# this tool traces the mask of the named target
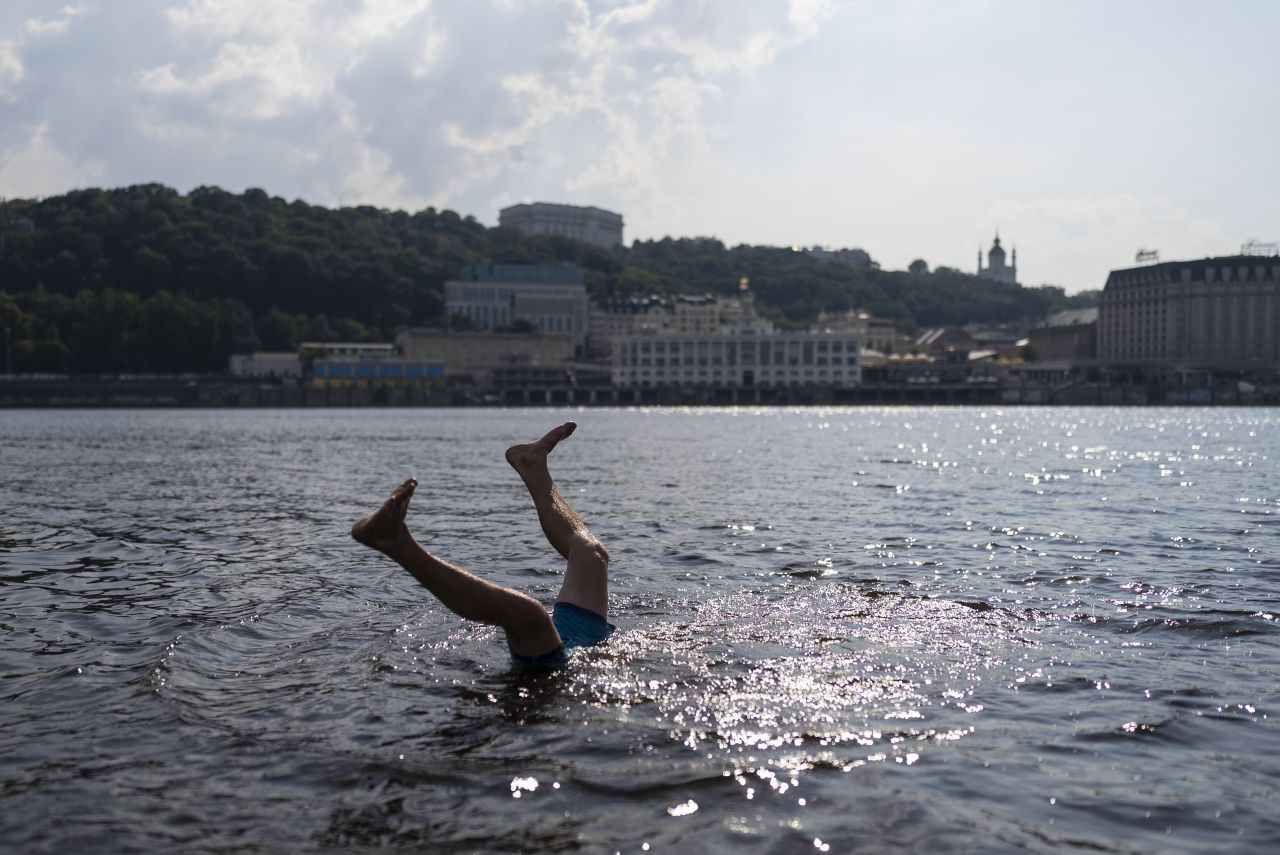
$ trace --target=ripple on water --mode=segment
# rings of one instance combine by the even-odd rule
[[[544,411],[30,414],[1,422],[0,620],[7,642],[0,654],[0,759],[9,815],[33,818],[4,837],[21,849],[76,849],[113,834],[123,848],[236,848],[248,835],[274,848],[397,846],[450,850],[657,849],[722,851],[994,848],[1200,851],[1248,842],[1258,852],[1280,839],[1270,802],[1280,775],[1280,740],[1270,717],[1277,705],[1273,528],[1280,422],[1272,412],[871,408],[700,410],[590,411],[556,475],[612,552],[615,636],[607,645],[574,653],[570,669],[542,676],[511,670],[498,633],[448,615],[394,568],[345,539],[349,523],[403,474],[431,474],[413,509],[413,529],[452,560],[549,601],[561,572],[499,450],[555,415]],[[89,474],[88,491],[55,477],[69,468]],[[75,808],[93,827],[54,820]]]

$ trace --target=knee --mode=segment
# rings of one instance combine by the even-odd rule
[[[525,594],[520,594],[511,601],[508,609],[507,622],[504,628],[509,632],[522,633],[536,632],[545,625],[551,625],[551,620],[546,609],[539,601]]]
[[[595,563],[607,568],[609,561],[609,553],[602,543],[593,537],[574,547],[573,551],[577,555],[570,555],[571,559],[576,558],[584,562]]]

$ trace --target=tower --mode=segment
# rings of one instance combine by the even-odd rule
[[[997,231],[992,246],[987,255],[988,260],[985,269],[983,266],[981,249],[979,249],[977,275],[982,278],[1016,285],[1017,279],[1016,247],[1013,251],[1011,264],[1006,264],[1006,256]]]

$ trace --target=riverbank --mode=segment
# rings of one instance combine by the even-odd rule
[[[594,406],[767,405],[1108,405],[1280,406],[1280,389],[1232,385],[1185,387],[1083,384],[1065,386],[952,384],[868,385],[851,389],[816,387],[735,389],[669,387],[646,389],[626,389],[603,386],[502,389],[377,385],[324,388],[304,385],[234,382],[221,379],[18,379],[0,383],[0,408],[158,408],[454,407],[544,405]]]

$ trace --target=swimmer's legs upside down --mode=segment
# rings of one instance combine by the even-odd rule
[[[527,595],[483,580],[466,571],[433,556],[416,541],[408,530],[405,520],[410,500],[419,482],[411,478],[400,485],[380,509],[356,523],[351,533],[354,539],[390,557],[404,568],[453,612],[464,618],[501,627],[506,633],[508,645],[512,653],[526,657],[537,657],[559,648],[561,642],[552,620],[541,603]]]
[[[565,578],[556,601],[570,603],[595,613],[603,618],[607,617],[607,588],[609,556],[604,547],[589,530],[555,485],[548,470],[547,457],[557,444],[571,435],[577,427],[574,422],[567,422],[550,431],[536,442],[513,446],[506,451],[506,459],[522,478],[534,502],[542,529],[549,542],[568,562]]]

